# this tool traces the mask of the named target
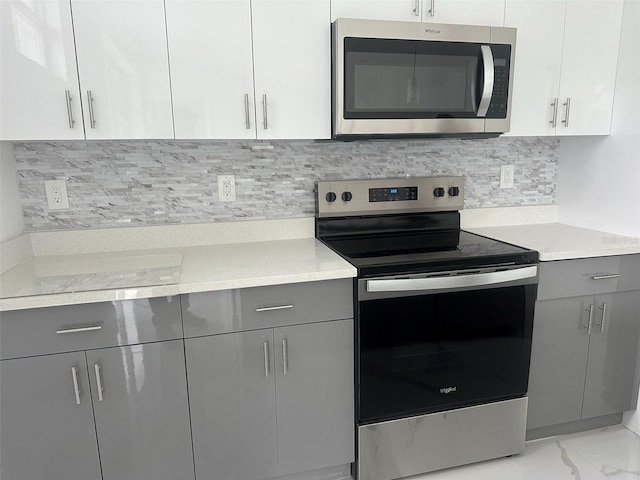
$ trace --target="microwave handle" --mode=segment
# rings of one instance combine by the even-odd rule
[[[483,87],[482,94],[477,113],[477,117],[485,117],[489,108],[492,96],[494,83],[494,64],[492,51],[489,45],[481,45],[481,53],[483,61]]]

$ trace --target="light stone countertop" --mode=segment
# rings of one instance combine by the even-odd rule
[[[640,254],[640,238],[629,237],[557,223],[540,223],[540,224],[474,227],[466,227],[467,231],[523,247],[539,251],[541,261],[547,261],[631,254]]]
[[[188,293],[356,277],[357,272],[355,268],[315,238],[292,239],[200,246],[187,246],[161,249],[40,256],[31,257],[0,276],[0,311],[15,310],[40,307],[164,296]]]

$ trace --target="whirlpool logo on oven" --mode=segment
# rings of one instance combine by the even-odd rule
[[[453,387],[448,387],[442,388],[438,391],[442,394],[449,394],[457,391],[457,386],[451,386]]]

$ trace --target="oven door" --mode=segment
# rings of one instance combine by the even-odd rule
[[[358,318],[357,325],[358,373],[357,413],[360,425],[409,416],[446,410],[488,402],[525,396],[527,388],[535,301],[537,289],[537,265],[523,267],[447,272],[398,278],[390,277],[358,280]]]

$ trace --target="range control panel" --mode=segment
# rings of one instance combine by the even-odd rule
[[[378,180],[353,180],[321,181],[316,183],[316,211],[318,217],[369,215],[389,213],[404,213],[430,211],[449,211],[462,209],[464,204],[464,178],[460,176],[450,177],[414,177]]]

